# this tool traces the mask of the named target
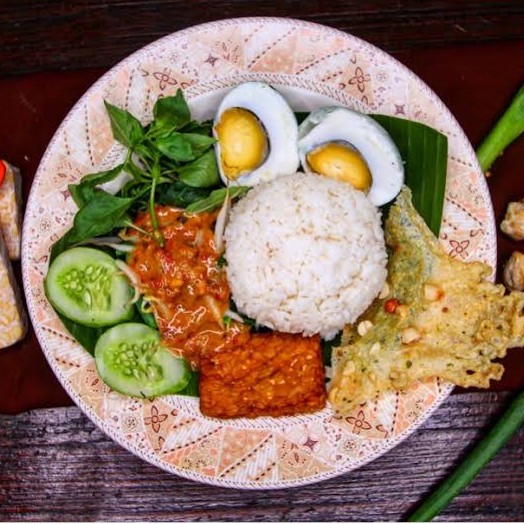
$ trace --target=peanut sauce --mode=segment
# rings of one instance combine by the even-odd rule
[[[220,254],[215,250],[213,226],[218,212],[191,214],[186,214],[181,209],[157,206],[156,213],[160,231],[165,239],[163,248],[151,237],[141,234],[137,236],[136,243],[128,263],[140,280],[141,289],[153,308],[159,330],[167,346],[176,353],[184,356],[195,369],[199,368],[200,355],[207,350],[217,350],[224,346],[241,344],[249,338],[249,328],[237,322],[226,328],[223,322],[223,317],[229,308],[230,292],[225,271],[219,264]],[[135,225],[149,232],[153,230],[149,213],[143,212],[136,218]]]

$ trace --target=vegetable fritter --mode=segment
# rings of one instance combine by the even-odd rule
[[[356,406],[385,392],[406,389],[415,381],[436,377],[464,387],[488,387],[491,379],[500,379],[504,366],[492,361],[505,356],[507,348],[524,346],[524,293],[514,292],[506,295],[504,287],[485,281],[491,273],[491,267],[481,262],[466,263],[447,255],[412,205],[410,191],[405,188],[391,209],[386,225],[386,240],[392,251],[388,271],[388,293],[375,301],[357,323],[345,329],[342,346],[336,349],[334,376],[329,397],[336,411],[347,412]],[[395,300],[395,308],[387,307]]]

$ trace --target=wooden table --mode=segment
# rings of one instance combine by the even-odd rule
[[[391,452],[355,472],[315,485],[287,490],[239,491],[202,485],[167,474],[129,454],[101,433],[73,404],[52,375],[32,331],[22,343],[0,353],[0,451],[0,520],[273,520],[329,521],[350,520],[402,520],[485,432],[515,391],[524,385],[523,350],[512,350],[505,361],[508,372],[502,382],[483,392],[456,391],[424,426]],[[198,23],[227,17],[260,15],[296,17],[329,25],[359,36],[391,53],[426,81],[450,108],[474,145],[479,142],[524,79],[524,4],[520,1],[375,1],[369,2],[257,1],[192,2],[147,0],[126,2],[1,1],[0,18],[3,22],[0,37],[0,154],[23,169],[26,194],[47,142],[71,106],[99,75],[131,52],[161,36]],[[440,516],[439,520],[484,521],[524,520],[524,434],[522,430],[461,496]],[[497,163],[489,180],[497,221],[501,220],[508,200],[524,197],[522,164],[524,140],[519,141]],[[499,235],[499,268],[512,250],[524,248]]]

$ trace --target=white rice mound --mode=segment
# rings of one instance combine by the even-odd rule
[[[282,332],[301,333],[308,336],[319,333],[325,339],[332,339],[347,323],[353,323],[365,310],[382,289],[387,275],[386,267],[387,257],[379,210],[362,193],[348,184],[314,174],[296,173],[256,186],[232,208],[224,236],[226,245],[227,275],[235,304],[240,312],[256,320],[257,324]]]

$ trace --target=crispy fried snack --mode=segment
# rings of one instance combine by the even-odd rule
[[[324,376],[324,367],[322,362],[319,337],[304,338],[303,336],[271,332],[253,334],[247,343],[240,346],[224,347],[217,351],[208,351],[202,356],[200,372],[200,407],[203,414],[212,417],[224,418],[291,415],[314,412],[323,408],[326,402],[326,394]]]
[[[492,361],[505,356],[507,348],[524,345],[524,293],[514,292],[506,294],[503,285],[495,285],[485,280],[491,273],[491,267],[479,262],[466,263],[448,256],[413,207],[409,190],[405,187],[391,209],[386,224],[386,242],[392,249],[388,270],[388,294],[376,300],[356,324],[345,328],[342,344],[334,353],[334,377],[330,391],[329,398],[337,412],[347,412],[356,406],[385,392],[405,389],[418,380],[436,377],[464,387],[488,387],[491,379],[499,380],[503,372],[503,365]]]
[[[511,238],[514,240],[519,241],[524,240],[524,201],[518,201],[516,202],[510,202],[507,207],[506,213],[504,218],[500,225],[501,230]]]
[[[23,213],[22,212],[22,178],[19,170],[5,161],[0,159],[0,233],[3,237],[7,251],[10,260],[19,260],[21,248],[21,237]]]

